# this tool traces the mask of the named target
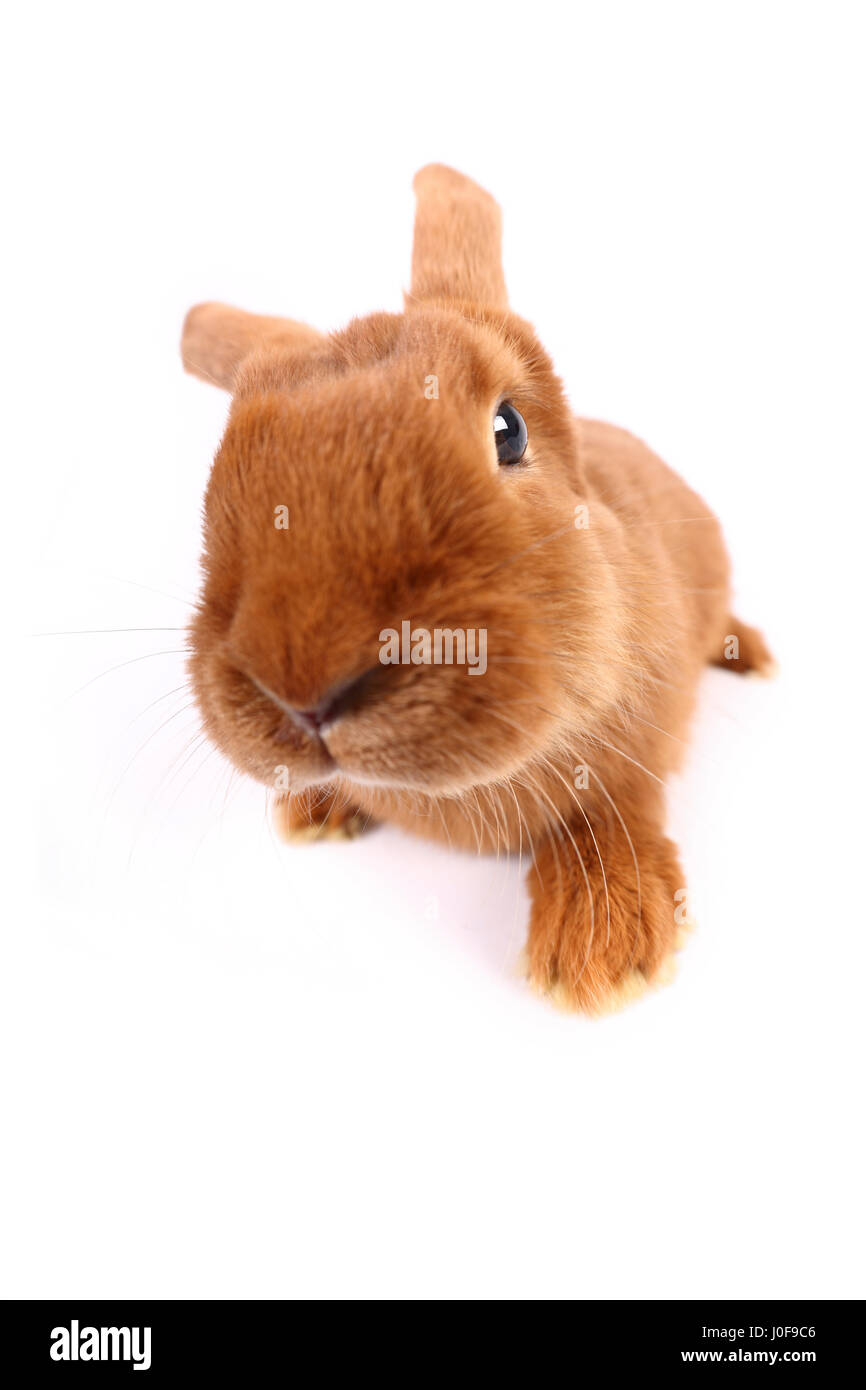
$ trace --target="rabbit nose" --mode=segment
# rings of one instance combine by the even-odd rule
[[[306,733],[318,736],[327,721],[328,713],[328,707],[320,704],[311,709],[301,710],[291,707],[289,711],[291,719]]]
[[[378,666],[365,672],[357,678],[334,685],[312,708],[302,709],[291,706],[287,707],[287,712],[299,728],[307,734],[318,737],[341,716],[359,707],[369,695],[374,678],[382,669]]]

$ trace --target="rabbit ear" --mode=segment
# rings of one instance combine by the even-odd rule
[[[413,248],[411,299],[445,298],[469,300],[491,307],[507,308],[507,296],[501,260],[501,212],[493,197],[473,181],[444,165],[430,164],[416,174],[413,185],[417,198]]]
[[[273,347],[301,351],[312,349],[324,341],[323,335],[308,325],[285,318],[255,315],[218,303],[204,303],[194,307],[187,314],[182,333],[181,350],[184,367],[191,373],[228,390],[233,389],[239,364],[252,352],[260,348]]]

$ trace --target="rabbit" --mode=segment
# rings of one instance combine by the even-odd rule
[[[231,408],[206,491],[202,589],[190,630],[189,674],[207,735],[237,768],[278,792],[275,814],[285,835],[350,834],[382,821],[462,849],[519,853],[526,860],[531,907],[525,961],[530,985],[567,1009],[603,1013],[665,977],[688,915],[678,851],[665,834],[665,779],[680,761],[702,669],[710,662],[740,673],[768,671],[772,660],[761,634],[730,614],[730,568],[720,525],[705,503],[639,439],[612,425],[575,417],[534,327],[509,310],[502,264],[500,208],[488,191],[449,167],[433,164],[417,173],[411,284],[402,313],[373,312],[328,335],[295,321],[206,302],[189,310],[181,339],[186,370],[231,392]],[[471,634],[484,636],[484,670],[467,659]]]

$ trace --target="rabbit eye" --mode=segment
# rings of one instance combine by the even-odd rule
[[[527,447],[528,437],[526,425],[520,413],[510,403],[504,402],[498,407],[494,420],[494,433],[499,463],[503,465],[514,465],[522,459]]]

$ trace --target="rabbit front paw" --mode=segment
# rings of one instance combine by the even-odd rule
[[[370,827],[371,818],[348,801],[341,793],[331,788],[315,788],[299,796],[283,796],[274,806],[273,818],[275,827],[281,838],[288,842],[297,843],[325,840],[346,840],[355,838]]]
[[[529,981],[532,987],[563,1009],[598,1015],[616,1010],[640,996],[649,987],[668,982],[674,973],[673,953],[681,943],[688,920],[683,878],[674,846],[661,835],[645,834],[633,844],[634,854],[617,838],[593,840],[576,832],[573,838],[551,840],[539,856],[530,878],[533,903],[527,952]]]

